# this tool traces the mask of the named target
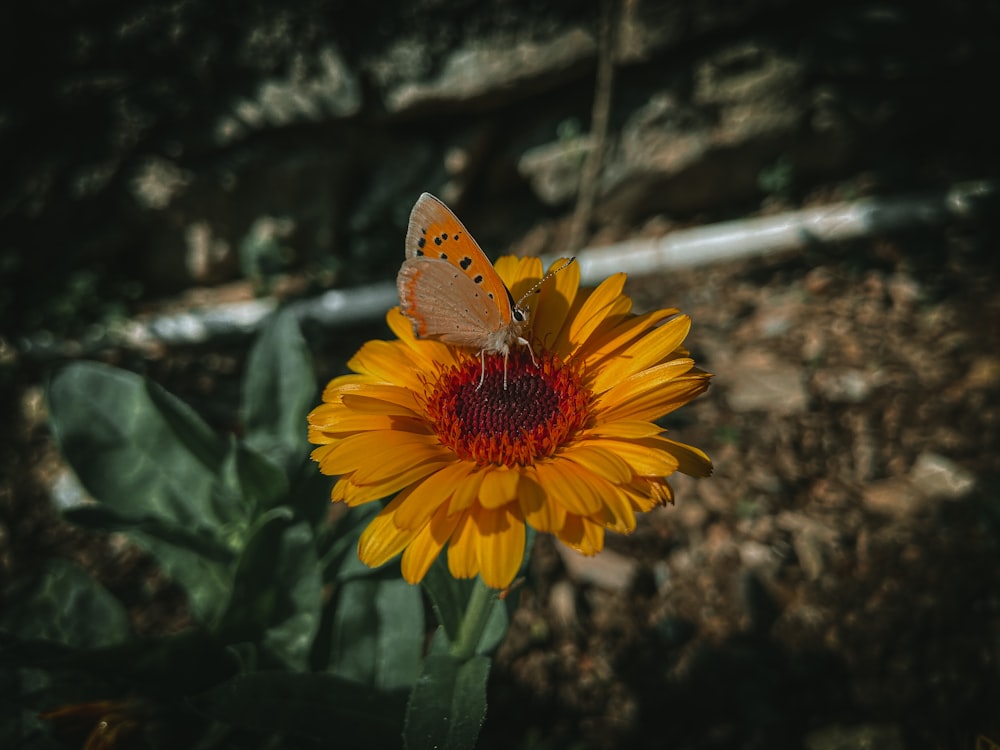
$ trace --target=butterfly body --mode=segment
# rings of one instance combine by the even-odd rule
[[[396,278],[402,312],[412,322],[415,334],[421,338],[432,338],[448,344],[476,349],[485,368],[485,355],[500,354],[507,360],[511,348],[517,344],[532,348],[524,335],[528,322],[528,311],[517,303],[483,251],[454,214],[440,200],[425,192],[420,196],[411,213],[405,243],[406,258]]]

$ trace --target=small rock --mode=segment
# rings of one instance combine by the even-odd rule
[[[593,60],[596,55],[596,41],[590,32],[582,28],[572,28],[545,39],[510,39],[499,36],[494,39],[477,41],[456,49],[445,60],[437,76],[429,80],[409,80],[388,89],[385,95],[386,109],[393,114],[411,114],[435,108],[438,113],[477,106],[488,100],[491,107],[523,96],[526,88],[545,89],[566,78],[567,71]]]
[[[926,498],[910,480],[903,478],[892,478],[870,484],[862,491],[862,498],[865,505],[870,510],[899,518],[906,517],[918,512],[924,508]]]
[[[634,559],[626,557],[612,550],[606,549],[592,557],[582,555],[561,545],[556,545],[569,575],[574,581],[591,584],[608,591],[617,591],[625,589],[631,584],[639,565]]]
[[[815,373],[812,379],[812,384],[818,394],[832,403],[848,403],[855,404],[864,402],[868,398],[876,383],[876,375],[853,367],[835,370],[821,370]]]
[[[975,475],[944,456],[929,452],[924,452],[919,455],[910,472],[909,479],[925,497],[935,500],[953,500],[961,498],[970,492],[975,485]]]
[[[724,382],[728,388],[726,399],[730,408],[737,412],[763,411],[778,415],[798,414],[805,411],[808,403],[808,396],[800,368],[791,364],[787,364],[762,353],[752,352],[737,355],[729,364],[725,372],[717,372],[719,381]]]
[[[815,296],[822,296],[831,291],[837,278],[829,269],[823,266],[818,266],[807,273],[804,279],[804,286],[809,293]]]
[[[905,273],[899,272],[891,275],[887,281],[886,289],[895,309],[902,311],[907,311],[913,308],[914,304],[919,301],[922,295],[919,283],[911,276]]]
[[[979,356],[972,362],[965,380],[966,386],[971,389],[994,389],[1000,387],[1000,357],[993,355]]]
[[[552,614],[552,622],[559,629],[563,631],[573,631],[579,626],[576,603],[576,589],[570,582],[563,580],[555,583],[550,590],[549,599],[549,608]]]

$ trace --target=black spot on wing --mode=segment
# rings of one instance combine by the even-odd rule
[[[447,260],[448,256],[447,253],[443,252],[442,251],[439,255],[440,258],[446,260]]]
[[[481,275],[476,275],[473,279],[474,283],[478,284],[477,285],[482,283],[484,279],[485,278]]]
[[[468,256],[464,256],[459,262],[459,266],[464,270],[468,270],[472,263],[472,258]]]
[[[439,246],[442,244],[442,239],[439,237],[435,237],[434,239],[434,243]]]
[[[426,242],[426,238],[424,237],[420,237],[417,241],[417,247],[421,249],[425,246]]]

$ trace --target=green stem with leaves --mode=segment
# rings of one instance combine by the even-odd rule
[[[456,659],[467,660],[473,656],[480,641],[494,605],[497,600],[497,592],[484,584],[478,576],[466,607],[457,637],[451,648],[451,653]]]

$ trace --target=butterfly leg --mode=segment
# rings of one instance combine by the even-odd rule
[[[529,341],[521,337],[520,336],[517,340],[519,344],[523,345],[528,349],[531,360],[533,364],[536,368],[538,367],[537,362],[534,356],[532,347]]]
[[[476,388],[476,390],[480,390],[484,382],[485,374],[485,356],[486,350],[482,348],[479,352],[479,356],[481,361],[481,375],[479,383]],[[506,368],[505,370],[505,376],[506,374]]]

